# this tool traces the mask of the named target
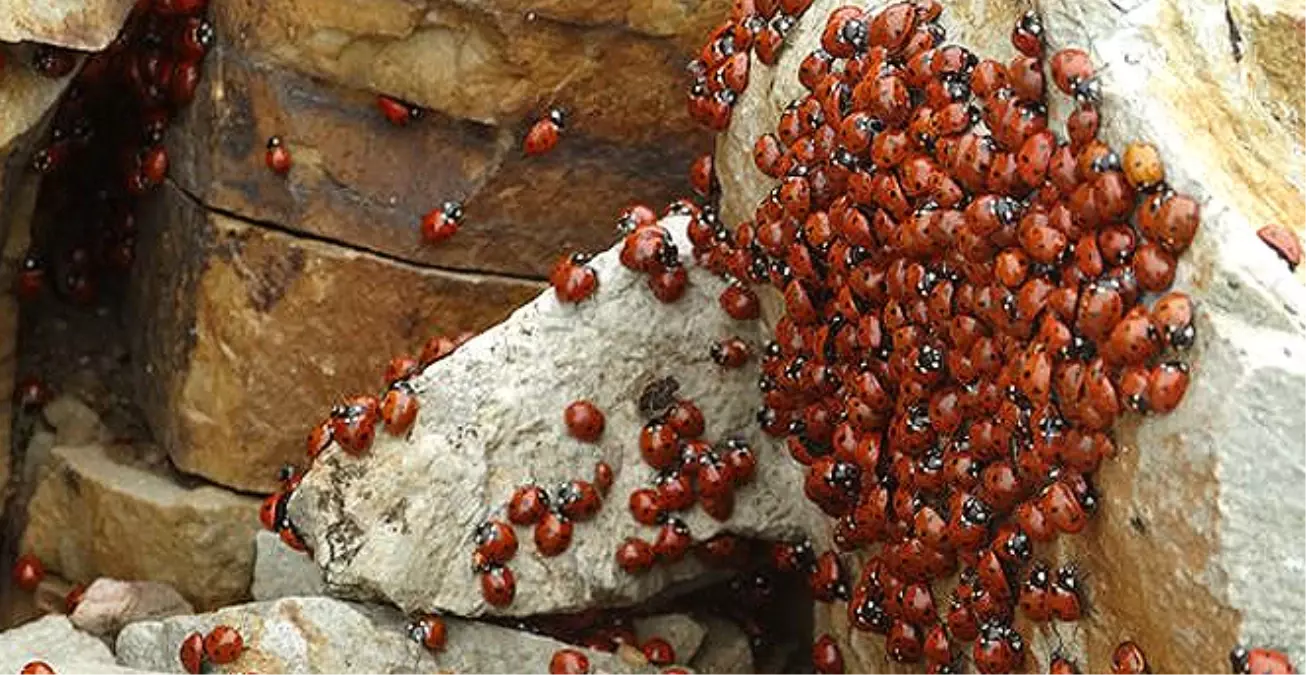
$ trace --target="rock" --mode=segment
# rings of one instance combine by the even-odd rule
[[[134,622],[188,614],[194,611],[191,605],[174,589],[166,584],[150,581],[123,581],[106,578],[100,578],[91,583],[86,589],[83,597],[70,617],[75,627],[92,634],[112,638],[125,626]]]
[[[108,442],[109,433],[102,423],[98,414],[75,396],[64,394],[46,404],[42,410],[43,417],[56,431],[54,441],[57,445],[74,446]]]
[[[674,137],[646,139],[640,128],[662,129],[655,121],[627,120],[621,134],[608,138],[593,137],[594,115],[573,107],[566,135],[555,151],[544,157],[524,157],[520,146],[525,124],[486,125],[433,112],[404,128],[394,127],[376,110],[375,93],[273,66],[241,46],[222,42],[208,57],[205,79],[169,145],[173,180],[210,206],[312,236],[421,264],[544,279],[559,256],[577,250],[595,250],[610,245],[617,213],[635,197],[660,204],[686,194],[685,170],[696,154],[710,147],[706,138],[684,129]],[[446,200],[462,200],[467,215],[456,236],[436,247],[424,243],[418,232],[423,215]],[[265,170],[266,141],[279,134],[296,162],[287,176]],[[629,60],[662,65],[665,55],[641,53],[611,65],[614,72]],[[672,86],[652,86],[647,95],[678,96],[679,75]],[[668,112],[665,105],[641,105],[643,117]],[[566,44],[550,44],[550,54],[569,55]],[[474,101],[477,95],[459,90],[454,101]],[[441,70],[423,63],[420,74]],[[229,13],[244,3],[223,4]],[[426,45],[414,57],[436,48]]]
[[[27,662],[35,660],[45,661],[57,672],[130,673],[135,671],[121,668],[116,665],[113,654],[106,644],[94,636],[76,629],[66,616],[50,615],[10,630],[0,633],[0,668],[5,672],[19,672]]]
[[[118,33],[128,13],[136,3],[132,0],[94,0],[87,2],[76,0],[38,0],[12,4],[0,18],[0,42],[35,42],[60,46],[83,51],[99,51],[107,47]],[[19,69],[16,63],[5,69],[7,74]]]
[[[644,421],[636,404],[649,383],[671,376],[680,383],[679,395],[694,400],[706,418],[706,439],[720,440],[736,435],[749,439],[759,460],[755,482],[738,489],[733,519],[723,525],[696,508],[685,517],[695,541],[726,531],[769,538],[795,537],[817,520],[814,508],[801,495],[801,472],[758,429],[755,419],[757,365],[724,371],[710,361],[709,345],[734,334],[760,349],[763,338],[758,322],[733,321],[719,309],[717,298],[725,282],[691,266],[685,296],[669,306],[654,299],[643,278],[621,267],[613,250],[590,261],[600,281],[596,294],[577,306],[561,305],[550,291],[412,380],[423,410],[409,438],[397,439],[381,434],[366,457],[353,458],[332,447],[320,457],[290,501],[289,511],[325,572],[330,592],[389,601],[406,611],[437,608],[467,617],[487,613],[524,615],[630,604],[647,598],[677,582],[704,575],[695,557],[633,577],[615,566],[614,551],[630,535],[652,540],[657,530],[634,523],[627,506],[629,492],[648,483],[655,473],[639,457],[636,440]],[[471,563],[473,528],[489,516],[498,515],[517,486],[533,481],[551,487],[570,479],[590,479],[600,458],[616,473],[609,501],[592,520],[578,524],[569,550],[548,560],[535,552],[530,529],[517,528],[520,550],[510,564],[516,578],[516,600],[499,611],[485,605]],[[566,404],[580,397],[593,401],[606,416],[606,430],[597,444],[583,444],[568,437],[561,418]],[[665,221],[687,254],[682,216]]]
[[[56,447],[41,474],[27,510],[28,518],[19,549],[36,555],[48,570],[75,581],[106,577],[125,579],[146,579],[171,585],[197,607],[208,608],[247,599],[253,566],[253,537],[259,526],[257,518],[258,500],[208,485],[184,485],[174,477],[138,465],[128,447],[91,445],[76,447]]]
[[[718,617],[708,616],[701,619],[701,623],[706,627],[706,634],[702,644],[688,664],[694,671],[707,674],[718,673],[746,673],[755,672],[753,656],[748,636],[738,625],[731,621]]]
[[[430,335],[480,329],[499,319],[540,289],[539,283],[419,268],[357,250],[294,236],[207,211],[170,186],[153,200],[139,219],[136,272],[132,276],[127,310],[140,404],[154,433],[179,469],[240,490],[269,492],[277,488],[276,472],[283,464],[303,461],[305,436],[343,395],[380,388],[385,365],[394,354],[415,354]]]
[[[452,672],[464,673],[544,672],[555,650],[570,647],[551,639],[502,627],[447,617],[447,647],[435,655],[409,638],[406,633],[407,618],[389,607],[356,604],[322,597],[284,599],[225,608],[212,614],[180,617],[132,624],[119,633],[116,650],[120,664],[155,672],[182,672],[176,656],[179,643],[192,631],[206,632],[219,623],[232,626],[241,632],[246,650],[241,658],[224,668],[231,672],[321,673]],[[631,668],[612,655],[582,649],[589,656],[594,672],[632,673]]]
[[[665,614],[634,619],[633,626],[641,646],[651,638],[660,638],[667,641],[672,646],[677,658],[677,663],[688,663],[691,658],[699,652],[707,631],[703,624],[686,615],[680,614]]]
[[[1063,627],[1058,632],[1085,672],[1105,672],[1114,644],[1131,638],[1144,647],[1154,670],[1181,672],[1226,670],[1228,652],[1237,641],[1285,650],[1299,664],[1306,660],[1306,630],[1297,619],[1306,608],[1306,512],[1299,496],[1306,481],[1305,414],[1306,291],[1253,233],[1266,222],[1299,224],[1306,219],[1303,203],[1301,83],[1289,65],[1302,59],[1300,40],[1302,9],[1275,2],[1129,2],[1048,0],[1040,3],[1051,51],[1073,45],[1089,50],[1100,74],[1103,93],[1101,136],[1117,149],[1137,138],[1154,143],[1165,161],[1169,184],[1202,202],[1203,230],[1181,262],[1176,285],[1198,302],[1198,342],[1190,354],[1195,377],[1178,410],[1117,429],[1120,454],[1097,473],[1103,507],[1086,532],[1039,554],[1078,560],[1088,572],[1094,614],[1075,628]],[[755,65],[729,131],[719,139],[717,157],[726,223],[748,217],[758,200],[775,184],[754,169],[751,152],[755,136],[774,127],[781,108],[802,91],[795,75],[801,59],[816,45],[826,17],[841,1],[817,0],[796,27],[775,70]],[[1014,54],[1008,36],[1024,2],[949,2],[943,21],[950,39],[1004,63]],[[902,668],[885,662],[881,638],[849,633],[844,604],[817,607],[818,632],[829,631],[841,640],[849,671],[869,672]],[[1069,103],[1057,97],[1050,126],[1062,131]],[[1034,646],[1062,643],[1048,635],[1038,635]],[[1030,650],[1041,669],[1049,649]]]
[[[265,530],[258,532],[255,538],[256,551],[253,583],[251,587],[252,596],[256,601],[273,600],[285,597],[323,595],[325,588],[321,571],[310,556],[287,547],[277,534]]]

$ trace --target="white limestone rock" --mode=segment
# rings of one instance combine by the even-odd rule
[[[684,298],[668,306],[655,299],[640,276],[620,266],[615,248],[590,261],[600,280],[596,295],[577,305],[560,305],[551,290],[413,379],[422,410],[410,437],[398,440],[381,433],[367,456],[355,459],[334,447],[323,453],[291,499],[289,513],[322,567],[331,593],[362,599],[384,599],[406,611],[440,609],[463,616],[491,613],[522,615],[631,604],[706,572],[692,554],[678,564],[633,577],[616,567],[613,552],[630,535],[653,541],[657,529],[636,524],[627,506],[629,492],[648,484],[654,473],[639,457],[637,438],[644,421],[636,405],[646,385],[669,376],[680,382],[679,395],[694,400],[705,415],[709,441],[739,435],[750,439],[759,462],[755,482],[738,490],[734,516],[723,525],[696,508],[685,517],[696,541],[727,531],[768,538],[795,537],[817,522],[817,511],[802,495],[801,472],[779,445],[764,437],[755,423],[757,362],[736,370],[722,370],[711,361],[708,347],[717,340],[738,335],[759,351],[765,340],[760,321],[734,321],[719,308],[717,298],[725,282],[693,266]],[[517,528],[519,551],[509,565],[516,577],[516,599],[497,612],[485,604],[471,562],[473,528],[488,517],[501,516],[516,487],[534,481],[549,488],[572,478],[590,480],[598,460],[606,461],[616,473],[609,499],[594,520],[576,524],[572,545],[563,555],[546,559],[536,553],[530,528]],[[606,415],[606,430],[597,444],[584,444],[569,437],[563,423],[563,408],[580,397],[593,401]],[[684,234],[685,217],[665,220],[686,259],[691,248]]]

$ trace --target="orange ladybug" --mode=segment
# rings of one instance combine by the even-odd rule
[[[528,156],[537,156],[545,154],[551,151],[555,148],[566,125],[566,111],[561,108],[552,108],[546,116],[537,121],[528,132],[523,143],[523,151]]]
[[[243,638],[236,629],[228,625],[219,625],[212,629],[203,639],[204,652],[209,662],[219,665],[227,664],[239,659],[244,650]]]
[[[422,614],[407,626],[407,631],[410,638],[432,652],[440,652],[445,648],[447,640],[447,628],[442,618],[433,614]]]
[[[268,168],[273,172],[279,175],[284,175],[288,173],[292,166],[292,160],[291,155],[280,136],[273,135],[267,142],[267,147],[265,161]]]

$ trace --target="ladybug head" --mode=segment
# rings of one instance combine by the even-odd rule
[[[462,202],[455,200],[444,201],[441,208],[442,212],[446,219],[450,220],[456,223],[461,223],[464,212]]]
[[[215,33],[213,25],[208,20],[203,20],[194,28],[194,39],[197,44],[206,51],[212,46],[215,40]]]
[[[548,119],[560,129],[565,128],[567,116],[568,114],[566,109],[561,107],[554,107],[548,113]]]
[[[275,135],[269,138],[267,142],[267,149],[273,149],[281,146],[283,143],[282,139],[279,136]]]
[[[1242,645],[1236,645],[1230,652],[1229,657],[1233,673],[1245,673],[1249,672],[1248,664],[1249,656],[1248,650]]]

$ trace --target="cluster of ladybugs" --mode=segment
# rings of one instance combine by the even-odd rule
[[[818,48],[803,60],[798,77],[808,93],[783,111],[776,131],[758,138],[753,155],[759,171],[782,181],[758,207],[752,220],[729,230],[709,214],[695,213],[688,232],[700,264],[737,280],[721,296],[722,307],[736,318],[755,318],[757,302],[746,283],[769,283],[782,290],[786,310],[762,356],[760,423],[768,433],[785,438],[793,458],[808,467],[805,494],[836,522],[835,545],[846,551],[882,543],[855,584],[848,583],[836,553],[784,563],[810,571],[818,599],[847,601],[850,622],[858,629],[885,635],[891,657],[945,671],[959,663],[957,643],[974,641],[971,659],[982,672],[1016,671],[1025,662],[1025,642],[1011,624],[1017,605],[1034,621],[1075,620],[1085,611],[1081,585],[1073,565],[1054,570],[1033,559],[1033,544],[1082,531],[1098,500],[1089,478],[1102,460],[1115,454],[1110,428],[1125,411],[1165,413],[1177,407],[1188,386],[1188,367],[1164,356],[1194,344],[1193,303],[1182,293],[1169,293],[1150,309],[1139,303],[1143,293],[1166,291],[1199,225],[1199,204],[1169,188],[1155,148],[1133,143],[1121,157],[1098,139],[1097,79],[1087,53],[1069,48],[1045,58],[1040,18],[1029,12],[1012,30],[1017,56],[1009,64],[980,59],[960,45],[945,45],[938,0],[911,0],[872,14],[844,6],[829,15]],[[741,0],[692,67],[691,110],[700,105],[704,87],[741,82],[732,49],[756,41],[775,3]],[[1045,93],[1050,84],[1077,101],[1062,142],[1049,127]],[[961,568],[961,583],[941,614],[929,584]],[[708,128],[721,128],[718,117],[704,116]]]
[[[692,119],[715,131],[723,131],[728,127],[735,103],[748,85],[752,52],[765,65],[775,65],[786,37],[797,21],[812,4],[812,0],[749,0],[734,3],[730,18],[712,31],[697,58],[689,63],[688,70],[693,79],[689,92],[688,111]]]
[[[134,259],[136,202],[161,184],[169,171],[169,156],[162,142],[171,120],[193,99],[201,74],[203,61],[215,38],[212,26],[205,18],[208,0],[138,0],[119,35],[104,51],[87,56],[81,71],[74,77],[55,112],[48,143],[33,154],[31,168],[45,177],[43,198],[57,209],[50,228],[34,233],[37,240],[25,258],[15,283],[19,299],[33,300],[49,285],[76,304],[88,304],[96,298],[98,282],[107,273],[125,273]],[[69,74],[78,62],[74,52],[43,45],[34,51],[32,68],[44,75],[58,79]]]

